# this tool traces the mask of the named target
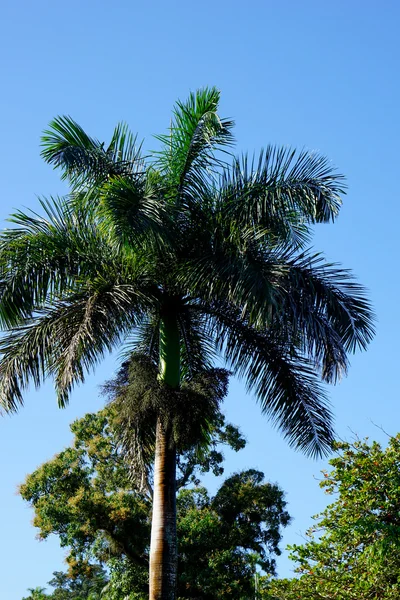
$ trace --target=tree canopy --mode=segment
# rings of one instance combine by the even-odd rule
[[[75,600],[73,593],[94,593],[89,584],[106,583],[98,565],[105,564],[110,571],[104,600],[123,600],[128,594],[132,598],[147,598],[149,544],[151,509],[151,495],[147,487],[141,491],[134,487],[128,456],[121,451],[114,403],[96,414],[89,414],[70,425],[74,436],[73,444],[33,472],[20,487],[21,496],[34,508],[34,524],[39,530],[39,538],[44,539],[53,534],[59,537],[61,545],[69,549],[67,574],[58,574],[50,584],[56,584],[56,591],[49,597],[55,600]],[[281,529],[290,521],[283,495],[279,487],[265,482],[263,473],[251,469],[228,477],[211,496],[198,480],[200,473],[211,471],[218,476],[223,473],[223,445],[238,451],[246,443],[237,428],[225,422],[221,413],[215,424],[211,445],[200,455],[192,447],[181,454],[178,464],[178,480],[180,489],[177,501],[177,526],[180,555],[178,574],[178,597],[211,599],[217,597],[240,599],[253,592],[255,567],[269,574],[275,573],[275,556],[280,553]]]
[[[366,600],[375,599],[396,600],[400,594],[400,434],[391,438],[386,448],[375,442],[370,443],[367,439],[351,442],[339,442],[335,444],[337,456],[329,461],[333,469],[329,472],[323,472],[323,479],[320,484],[327,494],[337,497],[321,514],[315,517],[316,523],[307,534],[309,539],[305,544],[292,546],[292,558],[296,561],[299,578],[274,583],[269,593],[280,600]]]

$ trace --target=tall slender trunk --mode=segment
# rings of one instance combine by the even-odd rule
[[[177,565],[176,509],[176,450],[171,438],[171,432],[165,430],[162,423],[158,420],[156,435],[156,451],[154,471],[154,482],[150,556],[149,591],[149,600],[175,600],[176,595]],[[178,388],[180,383],[180,346],[178,322],[175,315],[168,314],[162,317],[160,332],[160,379],[166,383],[169,387]]]

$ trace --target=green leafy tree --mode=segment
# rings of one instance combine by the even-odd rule
[[[106,598],[103,593],[108,580],[105,570],[99,565],[91,565],[90,572],[82,573],[75,577],[72,577],[65,573],[59,571],[53,572],[53,577],[48,583],[53,588],[53,592],[46,594],[44,588],[39,587],[35,588],[29,588],[30,596],[21,600],[111,600]]]
[[[66,199],[41,200],[42,214],[18,212],[11,217],[13,227],[3,232],[0,239],[0,323],[7,331],[1,340],[0,401],[6,411],[16,410],[30,380],[38,387],[47,376],[53,376],[60,406],[67,402],[71,389],[111,350],[130,338],[132,346],[153,358],[159,369],[159,380],[164,387],[166,404],[185,379],[213,365],[216,353],[221,353],[232,372],[243,378],[260,403],[262,412],[272,419],[292,446],[314,456],[329,451],[333,437],[331,414],[320,379],[333,383],[348,370],[348,353],[367,346],[373,334],[371,310],[362,287],[355,283],[350,273],[305,250],[313,224],[333,221],[340,209],[343,180],[324,158],[314,153],[269,147],[253,162],[244,157],[229,159],[233,122],[218,116],[219,91],[212,87],[191,94],[186,102],[177,102],[168,134],[158,136],[159,149],[146,158],[125,125],[118,125],[108,146],[89,136],[69,116],[55,119],[43,138],[43,156],[72,186]],[[174,599],[176,583],[176,517],[175,484],[176,451],[174,434],[159,414],[156,432],[156,451],[150,571],[150,600]],[[207,407],[201,430],[206,433],[209,411]]]
[[[394,600],[400,597],[400,435],[391,438],[387,447],[383,449],[379,443],[358,440],[353,443],[335,443],[338,455],[330,461],[333,471],[325,472],[321,485],[329,495],[335,495],[336,499],[325,511],[315,517],[316,523],[308,533],[309,540],[303,545],[292,546],[292,558],[298,562],[297,572],[301,575],[299,579],[287,580],[274,583],[269,593],[280,600],[321,600],[325,599],[346,600],[364,600],[377,599]]]
[[[280,554],[279,544],[281,537],[280,528],[288,524],[289,516],[285,509],[282,491],[277,486],[264,482],[264,473],[251,469],[233,475],[225,480],[213,498],[210,498],[205,488],[184,490],[178,496],[178,536],[180,553],[179,570],[178,596],[182,598],[195,598],[207,600],[218,598],[242,599],[254,597],[254,576],[257,568],[270,575],[275,573],[275,556]]]
[[[27,597],[22,599],[23,600],[45,600],[50,597],[45,593],[45,588],[41,587],[37,587],[35,588],[28,588],[29,593],[31,594]]]
[[[39,528],[39,538],[45,539],[52,534],[59,535],[61,546],[69,548],[68,573],[56,573],[50,584],[57,589],[51,597],[55,600],[69,600],[102,586],[104,600],[145,599],[148,595],[148,568],[151,502],[151,492],[146,486],[141,492],[133,487],[130,459],[120,448],[118,433],[115,429],[115,403],[96,414],[89,414],[72,424],[74,444],[29,475],[20,489],[21,494],[34,508],[34,525]],[[214,497],[210,497],[205,488],[197,486],[199,474],[210,470],[219,476],[223,471],[223,444],[237,450],[243,447],[244,441],[237,429],[224,421],[221,414],[208,448],[194,459],[192,449],[179,457],[178,480],[181,486],[178,496],[178,534],[180,553],[178,577],[178,593],[180,598],[243,598],[253,590],[254,570],[258,568],[271,575],[275,571],[275,556],[279,553],[280,531],[289,521],[282,492],[277,486],[265,483],[262,472],[251,470],[233,475],[224,481]],[[105,582],[97,563],[106,564],[110,572],[109,581]]]
[[[55,589],[50,596],[51,600],[100,600],[104,599],[103,592],[108,580],[105,570],[100,565],[91,565],[90,570],[88,568],[85,573],[81,573],[75,577],[71,577],[65,573],[57,571],[53,573],[53,578],[47,583]]]

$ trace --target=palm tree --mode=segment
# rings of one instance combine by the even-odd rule
[[[125,125],[118,125],[108,146],[91,137],[69,117],[57,117],[43,136],[43,157],[67,178],[72,190],[66,198],[41,199],[42,214],[18,212],[11,217],[12,228],[4,231],[0,240],[1,295],[0,304],[1,326],[7,330],[1,341],[0,400],[5,411],[15,411],[23,401],[23,394],[30,380],[38,387],[46,377],[53,376],[60,406],[64,406],[74,385],[110,351],[123,342],[157,360],[166,403],[184,379],[211,367],[217,354],[223,355],[229,369],[244,380],[259,401],[262,411],[279,427],[290,444],[313,456],[329,451],[333,435],[331,414],[321,380],[333,384],[348,370],[348,353],[366,348],[373,335],[373,314],[362,287],[344,270],[305,250],[312,224],[333,221],[340,209],[343,179],[323,156],[269,146],[255,161],[231,156],[233,122],[218,116],[219,93],[214,87],[191,94],[186,102],[177,102],[168,134],[157,136],[160,148],[146,157]],[[176,577],[175,491],[176,450],[173,432],[159,417],[157,425],[150,572],[150,599],[173,599]]]
[[[48,596],[45,592],[46,588],[42,587],[38,587],[34,588],[28,588],[28,590],[30,594],[28,598],[24,598],[23,600],[44,600],[49,597]]]

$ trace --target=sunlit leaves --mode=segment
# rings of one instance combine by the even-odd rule
[[[271,585],[270,593],[274,599],[285,600],[334,598],[340,600],[369,600],[373,598],[397,599],[400,593],[399,562],[400,536],[400,436],[390,438],[386,448],[375,442],[356,440],[352,443],[342,442],[335,444],[336,456],[330,460],[331,471],[324,471],[320,485],[333,500],[326,510],[315,517],[315,525],[307,532],[308,540],[302,545],[292,546],[292,557],[297,563],[297,572],[302,576],[298,579],[279,581]]]

